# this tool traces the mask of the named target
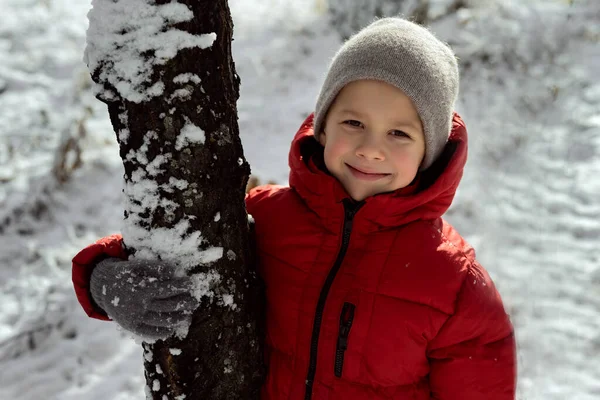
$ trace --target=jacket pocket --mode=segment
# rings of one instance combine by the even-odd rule
[[[336,349],[334,368],[335,377],[341,377],[343,368],[344,356],[348,346],[348,340],[354,317],[355,305],[345,301],[340,317],[339,330]]]

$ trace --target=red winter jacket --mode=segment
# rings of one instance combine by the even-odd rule
[[[512,327],[499,295],[486,271],[475,259],[474,251],[441,216],[449,207],[461,178],[467,151],[466,129],[460,117],[455,116],[452,133],[444,154],[431,171],[439,170],[439,176],[426,188],[376,195],[358,203],[351,200],[338,181],[318,167],[320,147],[313,138],[311,115],[304,123],[294,139],[290,155],[290,187],[262,186],[250,192],[246,200],[248,212],[254,216],[260,273],[266,285],[267,307],[266,354],[269,371],[262,392],[261,400],[358,400],[362,399],[508,400],[514,399],[516,375],[515,345]],[[80,302],[92,317],[104,317],[92,307],[87,288],[93,258],[102,253],[117,252],[120,237],[111,237],[81,252],[74,260],[73,278]]]

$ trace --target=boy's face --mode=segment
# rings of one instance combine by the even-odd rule
[[[419,116],[411,100],[399,89],[384,82],[371,80],[358,80],[350,83],[342,89],[329,109],[319,141],[324,147],[324,160],[329,172],[338,179],[352,198],[357,201],[361,201],[368,197],[379,193],[390,192],[408,186],[415,178],[425,153],[424,133]]]

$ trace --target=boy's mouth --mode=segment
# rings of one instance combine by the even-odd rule
[[[360,169],[354,167],[348,164],[346,164],[346,165],[354,176],[359,179],[368,180],[377,180],[385,177],[391,174],[387,173],[381,173],[367,172]]]

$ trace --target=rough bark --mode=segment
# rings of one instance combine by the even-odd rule
[[[157,400],[180,399],[258,399],[263,375],[261,332],[262,295],[253,268],[248,221],[244,203],[244,193],[249,174],[249,167],[244,157],[238,130],[236,102],[239,96],[239,83],[231,53],[231,45],[233,26],[227,0],[178,0],[195,13],[192,20],[176,24],[174,28],[194,34],[215,32],[217,39],[208,49],[190,48],[180,50],[176,56],[163,65],[154,66],[152,76],[165,84],[164,94],[140,103],[132,102],[118,95],[118,90],[102,79],[98,70],[92,72],[93,80],[115,96],[98,96],[107,106],[119,143],[125,170],[124,180],[130,184],[135,181],[133,174],[141,169],[149,171],[148,162],[163,154],[167,162],[160,165],[160,171],[152,173],[152,178],[160,185],[168,185],[171,177],[190,183],[185,189],[169,191],[160,190],[161,197],[175,203],[175,206],[146,209],[134,216],[126,212],[125,219],[137,217],[147,231],[164,228],[171,229],[184,218],[192,222],[186,233],[200,232],[203,240],[197,244],[200,250],[215,246],[223,247],[223,256],[216,261],[193,267],[191,272],[199,274],[217,271],[222,279],[211,288],[214,295],[211,299],[204,298],[195,314],[186,340],[173,338],[153,344],[143,343],[148,397]],[[176,148],[177,136],[188,121],[205,131],[205,141]],[[192,72],[201,78],[201,86],[192,82],[174,84],[173,79],[180,74]],[[127,156],[147,145],[146,161]],[[233,295],[234,308],[222,301],[224,293]],[[124,233],[124,241],[131,253],[136,251]],[[166,4],[173,0],[156,0],[155,4]],[[187,89],[188,95],[181,95],[181,88]]]

